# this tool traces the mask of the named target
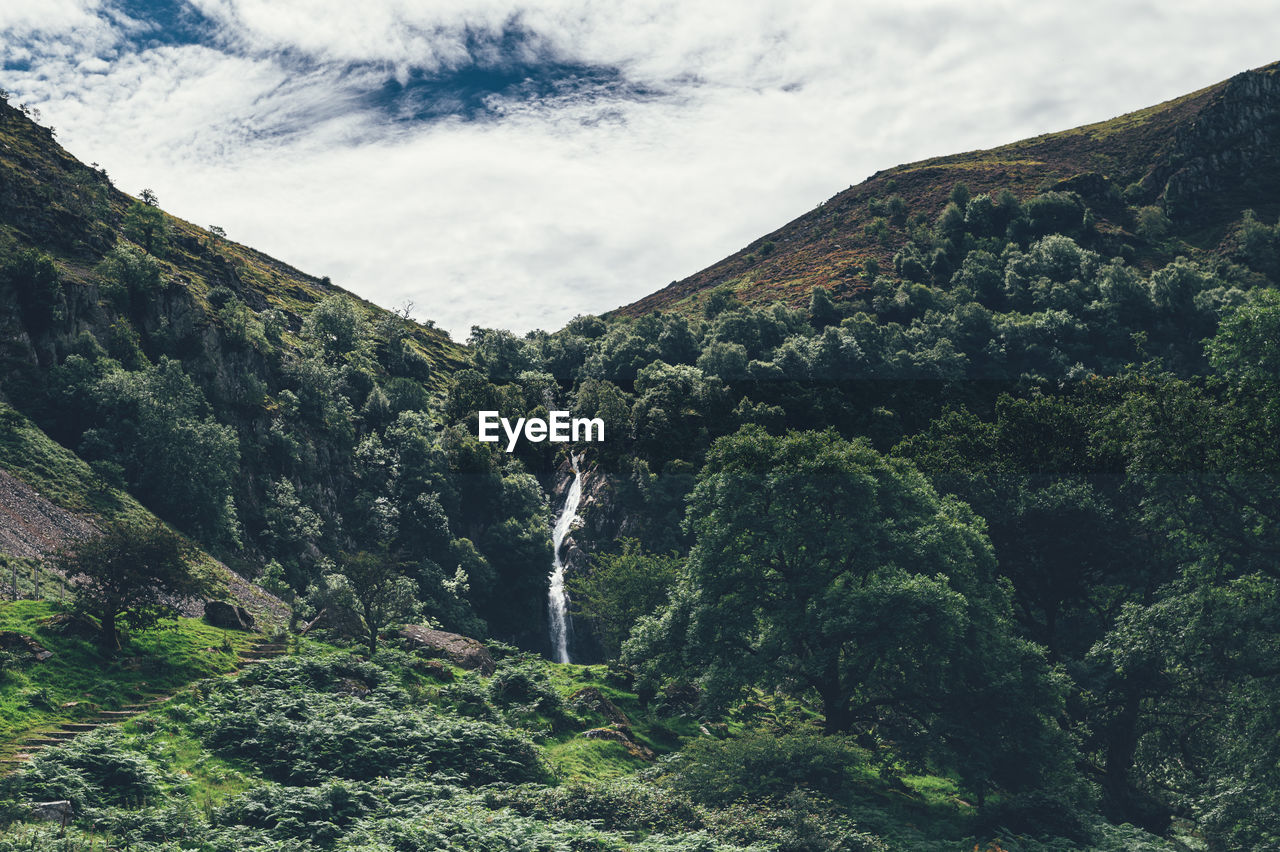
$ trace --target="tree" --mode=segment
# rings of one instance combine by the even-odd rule
[[[102,291],[114,304],[119,311],[127,313],[143,303],[162,287],[161,271],[158,262],[152,257],[127,244],[119,244],[106,255],[97,268],[102,277]]]
[[[927,692],[942,660],[960,632],[964,601],[944,575],[990,568],[990,549],[975,527],[966,528],[947,517],[928,485],[909,466],[887,462],[862,442],[845,442],[833,433],[793,433],[780,439],[751,426],[715,444],[690,501],[688,523],[697,538],[687,565],[693,606],[688,637],[708,683],[723,691],[755,682],[774,685],[795,681],[818,695],[829,732],[846,732],[911,682],[909,688]]]
[[[36,249],[27,249],[16,252],[0,264],[0,287],[9,286],[16,290],[17,302],[28,325],[37,330],[44,330],[64,317],[66,301],[62,289],[60,272],[50,256]]]
[[[1089,653],[1085,695],[1092,710],[1088,725],[1103,759],[1103,807],[1109,818],[1137,823],[1158,831],[1167,829],[1169,816],[1180,811],[1193,818],[1214,849],[1274,849],[1280,817],[1280,743],[1274,733],[1280,718],[1280,628],[1280,583],[1255,574],[1219,583],[1187,578],[1171,584],[1149,605],[1127,604],[1112,629]]]
[[[793,433],[778,437],[751,426],[714,443],[689,502],[687,525],[696,538],[683,575],[662,615],[640,620],[623,656],[653,678],[656,666],[700,678],[710,702],[721,705],[751,686],[781,690],[820,703],[828,734],[875,729],[899,745],[955,767],[980,798],[992,785],[1042,786],[1070,763],[1068,742],[1052,718],[1061,710],[1061,690],[1052,680],[1041,649],[1012,637],[1007,594],[994,577],[995,563],[980,520],[963,503],[940,498],[910,464],[883,457],[862,440],[846,441],[833,431]]]
[[[1171,226],[1171,222],[1159,206],[1151,205],[1139,208],[1135,215],[1135,225],[1137,233],[1147,240],[1156,241],[1166,236]]]
[[[122,225],[125,236],[142,246],[148,254],[156,254],[163,248],[167,234],[167,225],[164,214],[158,206],[158,201],[154,193],[148,189],[144,189],[141,194],[141,200],[134,202],[127,210]]]
[[[348,362],[364,348],[369,336],[368,322],[349,298],[335,295],[326,298],[314,307],[304,321],[301,330],[302,336],[312,343],[329,364]]]
[[[1139,508],[1114,471],[1121,467],[1121,460],[1105,452],[1091,430],[1102,418],[1103,402],[1083,392],[1071,397],[1047,396],[1022,400],[1003,395],[996,401],[994,421],[987,422],[964,410],[948,409],[928,427],[897,445],[894,454],[911,460],[940,492],[956,495],[985,519],[1001,573],[1012,582],[1014,610],[1025,635],[1048,647],[1052,660],[1078,660],[1108,628],[1120,603],[1148,595],[1171,576],[1160,548],[1130,532],[1140,525]]]
[[[75,589],[75,607],[77,611],[96,617],[100,625],[100,645],[107,654],[119,648],[118,624],[122,622],[133,630],[144,630],[167,618],[176,618],[179,613],[177,605],[182,599],[207,595],[211,589],[208,579],[192,571],[189,563],[194,553],[184,541],[157,521],[147,524],[124,521],[109,525],[103,534],[61,552],[55,563]]]
[[[669,591],[678,577],[680,559],[675,555],[647,554],[636,539],[623,539],[621,552],[595,555],[590,573],[568,577],[574,615],[588,619],[607,654],[613,658],[619,654],[622,644],[639,618],[653,613],[667,601]]]
[[[810,321],[816,328],[821,329],[840,322],[840,314],[838,308],[832,300],[830,293],[825,287],[815,286],[811,292],[809,307],[809,313]]]
[[[84,432],[79,450],[90,460],[104,459],[120,464],[132,489],[143,502],[167,520],[206,543],[237,547],[239,534],[232,489],[240,459],[238,437],[233,429],[214,420],[203,394],[178,361],[162,356],[155,366],[134,373],[114,368],[96,380],[89,391],[97,410],[96,427]]]
[[[419,608],[414,581],[403,574],[400,565],[387,554],[361,551],[353,554],[343,554],[340,574],[345,580],[350,596],[349,606],[359,621],[371,656],[376,653],[379,634],[383,629],[400,620],[413,617]]]
[[[1104,432],[1124,456],[1129,480],[1141,490],[1145,523],[1156,536],[1169,542],[1179,559],[1201,566],[1208,575],[1239,576],[1254,572],[1280,578],[1280,487],[1276,487],[1280,463],[1280,406],[1275,369],[1280,360],[1275,334],[1280,327],[1280,297],[1262,296],[1257,304],[1243,307],[1226,320],[1206,349],[1220,378],[1207,384],[1166,374],[1136,373],[1116,382],[1127,392],[1106,419]]]

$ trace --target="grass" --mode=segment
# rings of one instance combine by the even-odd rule
[[[50,601],[0,602],[0,630],[15,631],[32,637],[55,655],[44,663],[32,662],[15,671],[5,672],[0,683],[0,739],[7,754],[16,751],[16,739],[66,722],[93,716],[98,710],[111,709],[170,694],[195,680],[229,672],[237,666],[239,652],[249,649],[253,635],[217,629],[196,619],[182,618],[172,627],[161,627],[130,637],[117,655],[105,658],[91,639],[60,635],[45,623],[63,608]]]
[[[0,403],[0,466],[32,487],[57,506],[72,512],[96,514],[111,519],[123,516],[140,521],[147,513],[139,504],[125,493],[107,486],[84,461],[55,442],[23,415],[7,405]]]
[[[632,756],[622,744],[607,740],[587,739],[573,735],[545,746],[545,753],[557,776],[566,782],[605,780],[626,776],[651,764],[646,761]]]
[[[550,682],[565,700],[583,688],[595,688],[628,717],[633,740],[660,755],[678,750],[686,740],[699,735],[698,722],[691,718],[656,719],[644,706],[636,694],[612,684],[606,665],[548,664]],[[648,761],[631,755],[623,745],[611,740],[583,738],[578,730],[549,737],[544,744],[547,757],[557,775],[569,781],[620,777],[650,765]],[[611,720],[594,713],[589,722],[598,728],[608,725]]]
[[[196,792],[194,798],[205,808],[221,805],[231,798],[260,784],[260,780],[246,774],[230,762],[208,752],[179,725],[166,724],[150,738],[151,752],[170,774],[178,779],[180,787],[173,792],[187,796],[193,787]],[[144,729],[154,725],[154,715],[127,723],[122,727],[126,735],[145,736],[149,733]]]

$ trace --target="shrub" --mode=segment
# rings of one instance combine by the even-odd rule
[[[337,840],[354,821],[374,810],[378,799],[366,789],[340,781],[333,781],[314,788],[285,787],[273,784],[256,788],[233,798],[215,813],[213,822],[224,825],[241,825],[265,829],[274,837],[282,839],[300,839],[315,844],[329,844]]]
[[[351,695],[304,692],[299,689],[220,684],[208,702],[210,718],[195,725],[207,746],[219,754],[252,762],[267,778],[286,783],[313,785],[326,778],[370,779],[395,773],[422,772],[475,785],[501,781],[516,783],[545,779],[547,772],[533,744],[524,735],[488,722],[444,716],[433,709],[416,706],[402,688],[381,685],[361,699]]]
[[[670,790],[630,780],[619,780],[605,783],[577,784],[556,788],[526,786],[490,792],[485,797],[486,804],[495,808],[508,807],[520,814],[546,820],[591,821],[610,831],[643,831],[669,832],[703,828],[701,815],[687,796]]]
[[[856,780],[865,776],[866,754],[845,737],[805,732],[778,736],[762,732],[755,732],[738,739],[722,740],[696,739],[667,764],[658,783],[712,804],[727,804],[736,800],[777,800],[797,790],[812,792],[838,801],[846,797]]]
[[[125,750],[119,730],[112,728],[102,728],[77,737],[64,745],[47,748],[33,757],[27,768],[4,780],[4,797],[20,797],[36,801],[69,800],[77,810],[110,805],[138,805],[160,793],[160,776],[145,756]]]

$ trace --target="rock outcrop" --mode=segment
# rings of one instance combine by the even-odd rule
[[[204,620],[209,624],[215,627],[251,632],[255,631],[255,619],[245,608],[223,601],[211,600],[204,603]]]
[[[630,721],[626,714],[596,687],[585,687],[573,693],[569,698],[570,704],[579,709],[599,714],[614,724],[629,725]]]
[[[425,653],[430,656],[443,658],[464,669],[475,670],[486,676],[493,674],[496,669],[496,665],[491,654],[484,644],[475,639],[418,625],[410,625],[402,628],[398,635],[406,641],[412,649]]]
[[[69,800],[48,801],[50,802],[33,803],[29,805],[30,813],[33,818],[42,821],[54,822],[64,826],[68,824],[74,812],[72,804]]]
[[[14,631],[5,630],[0,632],[0,650],[20,654],[29,654],[38,662],[43,662],[53,657],[53,653],[42,646],[34,638]]]
[[[1273,68],[1246,72],[1231,79],[1213,101],[1191,122],[1180,128],[1168,167],[1163,196],[1166,212],[1175,219],[1186,219],[1215,206],[1258,206],[1280,194],[1280,72]]]
[[[581,736],[587,739],[605,740],[619,743],[626,749],[629,755],[647,761],[652,761],[656,759],[656,755],[652,749],[636,741],[629,726],[616,724],[605,727],[597,728],[583,732]]]

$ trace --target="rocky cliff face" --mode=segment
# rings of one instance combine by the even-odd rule
[[[571,573],[587,570],[588,553],[620,538],[638,536],[636,519],[629,515],[619,495],[619,484],[615,475],[608,473],[587,454],[579,460],[582,479],[582,493],[578,511],[580,520],[565,541],[562,556]],[[557,466],[550,500],[556,509],[563,505],[574,475],[569,462],[566,458]]]
[[[582,493],[578,510],[579,522],[566,538],[560,555],[566,566],[566,578],[580,576],[590,569],[590,554],[602,545],[627,535],[628,519],[617,496],[616,484],[608,474],[585,453],[580,462]],[[573,658],[575,662],[593,662],[602,658],[599,645],[588,624],[579,620],[574,622]],[[573,479],[572,467],[567,457],[556,468],[550,499],[554,510],[558,512],[564,503]]]
[[[1168,173],[1163,193],[1166,210],[1174,219],[1190,220],[1218,209],[1264,207],[1275,204],[1280,190],[1280,73],[1273,67],[1238,75],[1227,83],[1216,98],[1192,121],[1180,129],[1169,164],[1164,170]]]

